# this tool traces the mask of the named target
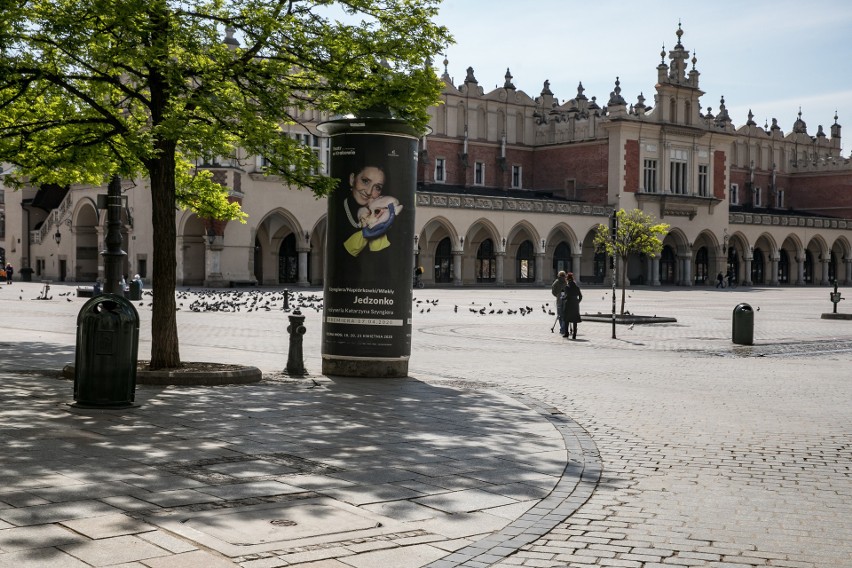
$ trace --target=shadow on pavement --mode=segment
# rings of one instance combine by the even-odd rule
[[[51,343],[22,341],[20,342],[0,342],[0,358],[3,362],[4,368],[18,370],[61,370],[64,365],[75,360],[75,346],[63,345]]]

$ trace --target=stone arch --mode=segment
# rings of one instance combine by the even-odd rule
[[[470,225],[466,232],[464,239],[464,252],[462,262],[462,276],[464,280],[482,283],[491,282],[502,284],[502,267],[503,257],[500,237],[500,233],[492,221],[486,218],[479,218]],[[490,241],[491,253],[487,259],[481,257],[484,248],[488,248],[486,241]]]
[[[527,220],[521,220],[514,225],[508,232],[506,237],[507,243],[507,247],[514,245],[517,246],[518,243],[516,242],[520,235],[526,234],[533,243],[536,250],[541,251],[541,238],[538,231],[532,223]]]
[[[767,232],[763,232],[757,237],[751,250],[751,271],[750,280],[753,285],[777,285],[777,245],[772,235]]]
[[[580,272],[580,260],[579,255],[582,250],[582,246],[574,231],[567,223],[561,222],[551,228],[546,237],[543,278],[555,279],[559,271],[573,272],[578,283],[582,283]]]
[[[496,245],[500,240],[500,233],[495,224],[489,219],[481,217],[471,223],[464,234],[464,240],[463,247],[465,251],[470,251],[473,246],[485,238],[489,238],[493,239]]]
[[[505,280],[510,282],[521,283],[542,282],[543,268],[540,253],[542,249],[540,236],[536,228],[527,220],[521,220],[510,229],[507,235],[504,248],[506,266],[512,266]]]
[[[848,285],[852,282],[852,248],[849,241],[844,234],[835,238],[831,246],[830,252],[831,264],[830,284],[834,284],[834,281]]]
[[[693,242],[691,248],[693,257],[692,262],[692,280],[694,285],[701,286],[715,285],[717,275],[721,261],[721,252],[716,235],[710,230],[705,229],[699,233]]]
[[[180,284],[186,286],[203,286],[206,278],[207,254],[207,245],[206,240],[207,230],[204,220],[192,212],[187,211],[179,218],[178,227],[178,262],[177,279]]]
[[[300,222],[290,210],[278,207],[267,212],[253,229],[254,241],[251,248],[254,254],[251,262],[252,274],[258,283],[267,285],[294,284],[306,285],[309,281],[309,273],[313,263],[309,257],[302,258],[305,253],[310,253],[310,233],[305,232]]]
[[[607,257],[605,253],[596,251],[594,243],[594,238],[597,232],[597,227],[601,225],[606,225],[606,220],[591,227],[590,227],[583,238],[582,243],[582,251],[591,251],[589,255],[584,254],[581,258],[579,267],[575,267],[575,276],[578,274],[576,268],[579,268],[581,281],[587,283],[603,284],[605,280],[608,268]]]
[[[678,228],[672,228],[663,239],[663,247],[656,262],[651,262],[651,267],[647,268],[649,258],[643,255],[630,255],[626,269],[628,278],[631,282],[638,281],[643,283],[647,282],[648,277],[643,277],[643,271],[650,270],[650,278],[658,277],[660,282],[665,284],[682,286],[691,285],[691,267],[690,256],[691,251],[689,240],[684,231]],[[656,265],[657,269],[652,268]]]
[[[447,284],[455,281],[459,267],[456,259],[461,250],[460,239],[455,227],[446,217],[438,216],[429,219],[423,227],[416,233],[418,237],[415,254],[415,264],[424,268],[422,276],[424,282],[432,284]]]
[[[749,282],[750,275],[746,269],[747,259],[751,259],[751,250],[749,241],[745,234],[740,231],[735,231],[728,239],[727,243],[728,245],[726,267],[725,273],[730,272],[733,280],[737,282]]]
[[[100,223],[105,220],[106,215],[101,215],[94,200],[85,197],[77,202],[69,220],[70,226],[70,232],[73,236],[72,245],[74,249],[74,262],[73,273],[76,281],[92,281],[104,277],[103,268],[100,254],[103,247],[100,242],[101,235],[105,235],[105,227]],[[125,262],[122,268],[123,273],[130,271],[124,258]]]
[[[799,269],[799,259],[803,257],[803,246],[801,241],[795,233],[790,233],[782,240],[778,250],[778,255],[779,261],[778,274],[779,284],[785,284],[800,285],[803,283],[802,276]]]
[[[805,259],[805,284],[811,284],[828,285],[831,271],[829,266],[831,249],[822,235],[816,233],[809,241],[804,251]]]

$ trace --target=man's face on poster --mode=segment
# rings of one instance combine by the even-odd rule
[[[361,206],[365,206],[372,199],[378,198],[382,193],[384,182],[384,172],[380,169],[376,167],[368,166],[356,173],[350,175],[350,184],[353,196],[357,203]]]

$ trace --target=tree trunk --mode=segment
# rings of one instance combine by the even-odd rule
[[[176,368],[180,366],[179,344],[177,331],[175,291],[176,285],[176,236],[175,145],[171,143],[164,143],[158,156],[147,164],[151,183],[153,231],[153,262],[152,285],[153,289],[152,338],[150,365],[151,370],[169,368]]]

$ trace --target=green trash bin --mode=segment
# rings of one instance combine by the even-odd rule
[[[105,407],[121,407],[132,406],[135,396],[139,325],[138,313],[130,301],[116,294],[102,294],[87,301],[79,312],[77,320],[77,340],[75,357],[74,398],[78,405]]]
[[[142,280],[132,280],[129,285],[129,290],[127,295],[129,300],[134,301],[140,301],[142,298]]]
[[[733,343],[744,345],[753,345],[754,316],[754,312],[751,306],[746,303],[740,303],[733,309],[732,328],[732,339]]]

